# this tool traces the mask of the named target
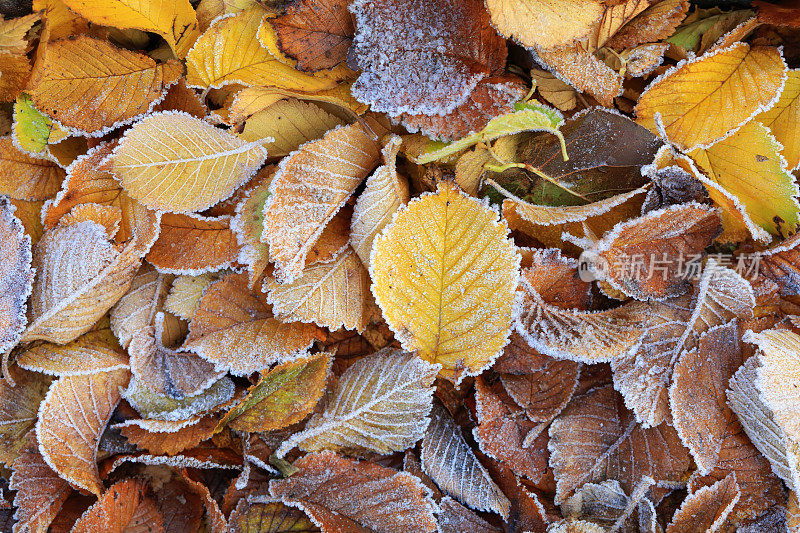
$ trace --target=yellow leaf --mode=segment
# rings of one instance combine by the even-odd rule
[[[235,83],[250,86],[273,86],[286,89],[310,92],[333,87],[336,83],[334,80],[316,77],[302,73],[276,59],[257,39],[257,33],[266,12],[261,8],[255,7],[243,12],[224,16],[217,19],[205,33],[201,36],[187,56],[187,80],[190,86],[201,88],[218,88]]]
[[[118,48],[107,42],[85,36],[80,36],[74,39],[59,41],[49,44],[43,63],[37,66],[37,71],[26,89],[37,109],[58,120],[61,124],[95,136],[101,135],[150,111],[154,104],[162,98],[167,88],[178,80],[182,72],[181,63],[172,60],[160,65],[146,55]]]
[[[352,248],[348,246],[346,250],[330,261],[315,263],[306,267],[301,276],[291,283],[279,284],[272,281],[268,284],[269,293],[268,300],[276,316],[286,322],[295,321],[312,323],[329,328],[333,331],[343,327],[349,330],[363,331],[373,316],[374,303],[369,288],[370,283],[369,274]]]
[[[22,54],[14,54],[6,52],[0,52],[0,102],[9,102],[15,100],[20,94],[24,88],[30,76],[31,70],[31,65],[26,55]]]
[[[88,332],[77,339],[64,345],[59,345],[48,343],[39,344],[18,354],[17,361],[20,367],[30,370],[56,376],[83,375],[116,370],[128,368],[128,356],[118,343],[109,328],[99,330]]]
[[[422,359],[443,365],[441,376],[457,382],[467,375],[476,375],[489,366],[507,343],[519,273],[520,258],[508,236],[508,227],[491,208],[459,191],[453,184],[444,182],[435,193],[424,195],[399,211],[393,221],[374,242],[371,269],[374,295],[388,323],[406,350],[418,350]]]
[[[707,149],[698,148],[689,154],[708,178],[736,197],[745,207],[747,213],[755,224],[776,235],[793,233],[800,220],[798,213],[800,206],[796,198],[800,191],[794,177],[786,168],[786,161],[780,153],[780,146],[766,127],[759,122],[753,121],[745,125],[734,134],[718,142]]]
[[[65,175],[64,170],[50,160],[35,158],[17,149],[13,144],[12,137],[0,137],[0,193],[15,199],[28,200],[44,200],[54,195],[58,190]]]
[[[35,108],[29,96],[22,94],[16,101],[14,105],[14,116],[13,135],[14,139],[21,149],[33,155],[41,154],[43,157],[49,153],[48,145],[59,143],[71,134],[58,124]]]
[[[568,43],[587,36],[593,24],[599,20],[605,9],[601,2],[582,0],[487,0],[486,4],[490,12],[493,26],[504,36],[514,39],[526,47],[551,47]]]
[[[236,94],[230,108],[229,123],[236,124],[245,120],[250,116],[270,106],[276,102],[289,97],[332,104],[359,115],[367,111],[368,106],[359,102],[351,95],[349,83],[342,83],[329,89],[308,93],[297,91],[291,91],[274,87],[247,87]]]
[[[0,52],[8,52],[14,54],[25,54],[28,50],[29,44],[25,38],[27,33],[31,28],[40,18],[40,14],[35,13],[25,16],[8,20],[3,20],[0,14]]]
[[[102,434],[120,398],[120,388],[127,384],[130,374],[128,369],[102,372],[84,376],[68,376],[60,378],[52,384],[40,408],[36,431],[42,455],[49,466],[70,483],[98,495],[102,494],[104,488],[100,480],[97,465],[97,448]]]
[[[158,0],[63,0],[69,8],[92,22],[121,29],[136,29],[156,33],[164,38],[179,58],[184,58],[187,52],[199,35],[196,13],[188,0],[172,0],[165,2]]]
[[[71,11],[62,0],[33,0],[33,11],[45,11],[43,16],[45,25],[42,35],[42,41],[55,40],[70,37],[85,33],[88,28],[88,21]]]
[[[561,111],[568,111],[574,109],[577,104],[576,92],[574,88],[557,78],[551,73],[545,70],[539,69],[531,69],[531,75],[532,79],[536,84],[536,89],[542,97]]]
[[[757,116],[756,120],[769,127],[776,140],[783,145],[782,155],[786,158],[788,169],[793,170],[800,166],[800,130],[797,126],[800,121],[800,70],[794,69],[789,71],[784,89],[777,103],[769,110]]]
[[[200,299],[205,291],[216,279],[214,275],[206,273],[198,276],[191,276],[185,275],[177,277],[174,281],[164,304],[165,309],[176,316],[186,320],[191,320],[199,306]]]
[[[43,234],[44,229],[41,220],[42,210],[44,203],[43,201],[12,200],[12,198],[11,202],[16,208],[15,216],[20,219],[24,227],[25,233],[31,237],[32,244],[36,244]]]
[[[112,169],[129,195],[152,209],[181,213],[203,210],[230,196],[234,190],[247,181],[266,159],[267,151],[262,147],[263,141],[248,143],[233,135],[185,113],[179,112],[164,112],[150,115],[127,131],[112,155]]]
[[[773,47],[751,47],[744,43],[738,43],[726,48],[717,49],[693,60],[681,63],[651,83],[641,96],[635,110],[637,122],[654,132],[658,131],[683,150],[690,150],[696,147],[708,147],[736,130],[757,114],[772,106],[783,89],[787,68],[779,50]]]
[[[276,264],[276,278],[281,282],[291,282],[301,275],[309,251],[319,238],[324,228],[376,164],[379,158],[378,146],[364,126],[358,123],[329,131],[322,139],[304,144],[300,149],[282,160],[270,187],[270,196],[264,207],[264,229],[261,240],[268,242],[270,257]]]

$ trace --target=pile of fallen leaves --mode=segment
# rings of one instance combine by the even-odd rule
[[[444,532],[800,532],[800,245],[797,173],[800,148],[800,7],[754,1],[749,8],[725,9],[675,0],[37,0],[0,19],[0,208],[0,530],[18,532]]]

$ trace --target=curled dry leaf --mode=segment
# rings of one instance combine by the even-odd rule
[[[327,449],[338,451],[350,451],[362,454],[369,451],[387,454],[408,449],[420,439],[428,426],[428,414],[431,408],[434,378],[441,367],[429,363],[413,355],[389,348],[384,349],[357,361],[342,374],[332,395],[326,403],[323,412],[314,415],[303,430],[284,442],[275,453],[280,458],[296,446],[306,451],[317,451]]]
[[[158,238],[145,258],[161,272],[198,275],[208,271],[215,271],[229,267],[237,258],[239,251],[236,234],[230,228],[231,216],[210,217],[194,214],[181,214],[165,213],[161,218],[160,232]]]
[[[364,0],[357,0],[350,5],[356,17],[356,34],[353,44],[354,61],[363,72],[352,86],[352,93],[359,101],[369,104],[372,110],[396,116],[402,113],[432,115],[445,115],[465,102],[479,81],[503,69],[507,53],[505,41],[492,28],[487,10],[481,0],[434,0],[426,2],[412,0],[368,2]]]
[[[180,63],[172,60],[160,65],[146,55],[118,48],[107,42],[85,36],[49,43],[43,61],[28,86],[27,91],[36,107],[64,126],[90,134],[101,135],[150,111],[155,103],[161,100],[167,88],[178,80],[182,71]]]
[[[57,191],[65,175],[64,170],[51,160],[37,158],[19,150],[14,145],[11,136],[0,137],[0,194],[6,195],[13,199],[28,200],[44,200],[54,195]]]
[[[690,456],[687,449],[683,447],[674,429],[665,423],[653,428],[645,429],[637,422],[632,413],[625,408],[622,398],[611,386],[604,386],[590,391],[572,402],[550,426],[550,464],[553,469],[557,485],[555,500],[557,504],[563,501],[576,489],[587,482],[594,482],[606,479],[617,479],[626,491],[630,492],[643,476],[649,476],[657,482],[668,485],[675,485],[682,481],[690,466]]]
[[[197,353],[205,359],[215,364],[216,369],[225,369],[236,375],[246,375],[263,369],[272,364],[295,359],[307,350],[318,334],[316,326],[302,323],[283,323],[274,318],[265,302],[249,290],[246,274],[231,274],[207,287],[200,301],[199,307],[190,324],[190,332],[182,348]]]
[[[392,222],[375,241],[370,272],[373,280],[373,292],[386,320],[406,350],[418,350],[423,359],[443,365],[441,376],[459,383],[466,375],[476,375],[491,364],[508,341],[508,329],[513,317],[520,258],[508,236],[508,228],[493,209],[461,192],[454,184],[444,182],[436,192],[424,195],[398,211]]]
[[[439,524],[439,530],[443,533],[500,533],[501,530],[488,523],[475,513],[459,503],[455,500],[449,497],[444,497],[439,504],[439,510],[437,517]]]
[[[111,157],[113,171],[128,194],[149,208],[181,213],[205,209],[230,196],[236,188],[246,182],[265,160],[267,152],[262,146],[263,141],[248,143],[237,137],[183,112],[162,112],[149,115],[127,131]]]
[[[162,308],[170,281],[169,277],[161,274],[147,263],[138,271],[125,295],[115,304],[110,313],[110,326],[121,346],[127,348],[135,334],[143,328],[152,325],[156,314]]]
[[[31,372],[21,371],[13,367],[8,376],[3,376],[7,379],[0,381],[0,445],[0,460],[8,466],[17,458],[21,450],[26,444],[27,435],[36,425],[38,408],[47,393],[52,378],[45,375]],[[21,382],[14,386],[9,383],[9,376]]]
[[[698,531],[702,530],[711,533],[722,530],[728,516],[741,496],[735,473],[731,473],[723,479],[709,486],[703,487],[689,495],[675,514],[667,528],[667,533],[676,533]]]
[[[278,365],[262,375],[257,383],[249,389],[246,397],[229,411],[220,423],[220,428],[225,424],[237,431],[258,432],[271,431],[284,428],[301,421],[312,411],[324,393],[333,359],[331,353],[322,353]]]
[[[270,195],[264,207],[264,229],[261,239],[268,242],[270,258],[275,262],[277,279],[281,282],[292,282],[301,275],[309,250],[319,239],[325,226],[335,215],[361,182],[376,165],[379,157],[378,146],[364,126],[358,123],[331,130],[321,139],[304,144],[300,149],[282,160],[270,187]]]
[[[14,215],[16,208],[5,198],[0,198],[0,255],[2,259],[0,263],[0,319],[0,354],[4,354],[17,343],[27,323],[26,311],[28,297],[31,293],[34,279],[34,272],[32,268],[31,239],[25,232],[21,221]]]
[[[106,372],[128,368],[128,357],[125,351],[119,345],[110,329],[105,328],[88,332],[73,341],[63,345],[44,343],[34,345],[17,354],[16,361],[21,368],[54,376],[79,375],[91,374],[99,371]]]
[[[100,497],[98,501],[83,514],[74,525],[72,531],[76,533],[90,533],[102,530],[111,533],[123,533],[127,531],[147,530],[152,533],[164,533],[164,518],[161,514],[155,501],[147,495],[147,484],[142,480],[131,479],[118,482],[113,485]]]
[[[432,533],[438,529],[433,513],[433,503],[430,499],[430,491],[414,476],[375,464],[345,458],[329,451],[307,454],[293,464],[300,470],[287,479],[270,481],[270,494],[284,503],[300,509],[325,531],[347,531],[378,530],[390,533]]]
[[[115,425],[115,429],[120,429],[121,434],[138,448],[157,455],[175,455],[197,446],[200,442],[209,438],[213,435],[218,419],[212,415],[202,417],[194,417],[187,420],[177,421],[170,421],[135,419]]]
[[[509,516],[510,502],[493,480],[486,469],[479,461],[464,439],[461,430],[444,407],[437,403],[433,407],[430,421],[421,446],[421,461],[424,471],[443,491],[476,510],[495,512],[505,519]]]
[[[652,131],[659,131],[681,149],[690,150],[696,147],[708,147],[737,129],[755,115],[771,107],[780,95],[786,78],[786,65],[778,49],[771,47],[751,47],[745,43],[737,43],[727,48],[719,48],[697,58],[680,64],[655,80],[640,97],[635,110],[638,122]],[[732,101],[727,94],[737,94],[735,107],[730,107]],[[702,90],[696,90],[696,84],[701,82]]]
[[[310,533],[315,533],[321,531],[303,512],[279,502],[259,503],[251,503],[248,498],[242,498],[230,516],[228,521],[230,533],[281,533],[285,532]]]
[[[127,369],[103,372],[82,376],[63,376],[53,383],[40,407],[36,430],[40,452],[49,466],[70,483],[98,495],[104,492],[96,463],[98,442],[120,398],[120,388],[127,384],[130,374]]]

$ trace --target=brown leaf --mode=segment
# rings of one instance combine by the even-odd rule
[[[28,296],[31,294],[34,280],[34,272],[32,265],[31,238],[25,234],[23,225],[15,215],[16,208],[5,198],[0,198],[0,256],[2,260],[0,264],[0,310],[0,354],[4,354],[17,344],[27,323],[26,313]]]
[[[800,296],[800,273],[798,269],[800,264],[800,250],[796,249],[800,242],[800,232],[782,242],[759,254],[759,272],[776,283],[780,289],[780,295],[785,296]]]
[[[60,378],[52,384],[40,408],[36,431],[41,453],[46,463],[62,477],[77,486],[98,495],[104,492],[96,463],[97,449],[100,438],[120,398],[120,388],[126,385],[130,375],[128,369],[82,376],[66,376]]]
[[[147,494],[147,485],[144,481],[131,479],[119,482],[110,487],[91,508],[87,510],[76,523],[72,530],[75,533],[92,533],[98,531],[104,531],[110,533],[121,533],[147,530],[150,533],[164,533],[164,519],[159,512],[157,504]]]
[[[6,195],[13,199],[24,200],[44,200],[53,196],[58,190],[65,175],[64,170],[51,160],[36,158],[17,149],[13,144],[11,136],[0,137],[0,194]]]
[[[325,531],[334,531],[342,533],[359,533],[370,530],[376,530],[395,533],[435,532],[438,525],[433,515],[433,504],[429,498],[429,491],[414,476],[375,464],[348,459],[329,451],[307,454],[293,464],[300,470],[287,479],[270,481],[270,494],[285,503],[302,510]]]
[[[231,216],[207,217],[201,215],[165,213],[161,218],[160,235],[145,258],[161,272],[198,275],[204,272],[214,271],[229,267],[236,259],[239,251],[236,236],[230,228]]]
[[[162,309],[166,295],[172,276],[162,274],[157,271],[149,264],[145,264],[137,272],[126,294],[114,305],[110,312],[110,326],[123,349],[128,347],[134,335],[142,328],[153,325],[156,313]]]
[[[473,512],[450,497],[445,497],[439,504],[439,512],[437,516],[441,533],[500,533],[501,530],[490,524]]]
[[[722,530],[728,516],[741,496],[735,473],[732,473],[710,486],[703,487],[689,495],[675,514],[667,528],[667,533],[688,533],[701,530],[711,533]]]
[[[170,421],[135,419],[113,426],[121,429],[121,434],[138,448],[156,455],[175,455],[196,446],[202,441],[211,437],[218,423],[218,418],[213,416],[193,417],[186,421]]]
[[[229,533],[313,533],[321,531],[303,512],[279,502],[261,503],[252,503],[246,498],[241,498],[229,518]]]
[[[681,443],[675,430],[666,424],[645,430],[625,407],[621,397],[610,385],[590,391],[572,402],[550,426],[550,464],[553,469],[557,483],[555,502],[560,503],[574,490],[587,482],[594,482],[606,479],[618,479],[628,494],[643,476],[649,476],[663,484],[676,484],[682,482],[690,464],[690,456],[688,451]]]
[[[218,369],[227,369],[237,375],[244,375],[261,370],[277,362],[283,362],[294,359],[308,349],[317,335],[317,328],[311,324],[293,323],[284,324],[275,319],[264,301],[250,292],[246,274],[231,274],[209,286],[204,293],[197,311],[190,325],[190,332],[182,348],[197,353],[206,360],[213,362]]]
[[[0,380],[0,460],[9,467],[26,444],[26,436],[36,423],[39,407],[46,394],[51,382],[51,378],[41,374],[24,371],[11,367],[10,374],[13,378],[20,381],[16,386],[12,386],[7,379]]]
[[[536,52],[538,59],[566,80],[580,92],[585,92],[593,97],[602,105],[608,107],[613,106],[614,98],[621,95],[623,90],[623,78],[616,72],[588,51],[579,43],[572,43],[548,49],[536,47]]]
[[[689,0],[665,0],[652,5],[647,9],[625,25],[605,44],[610,47],[617,49],[631,48],[646,42],[655,42],[669,37],[685,17],[689,9]]]
[[[298,61],[296,68],[302,71],[315,71],[331,69],[345,62],[347,58],[347,53],[352,41],[354,29],[347,0],[300,0],[289,5],[284,15],[270,20],[278,38],[278,45],[282,53]]]
[[[356,35],[353,47],[355,60],[362,73],[352,87],[352,93],[360,101],[371,105],[372,110],[396,116],[402,113],[432,115],[449,113],[464,102],[480,80],[490,76],[504,67],[507,50],[505,42],[493,29],[488,12],[481,0],[437,0],[426,2],[407,0],[389,2],[357,0],[351,7],[356,17]]]

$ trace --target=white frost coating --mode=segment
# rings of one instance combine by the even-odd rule
[[[779,100],[788,77],[788,70],[783,55],[782,47],[778,47],[778,52],[784,65],[779,89],[771,100],[765,104],[759,106],[754,112],[721,136],[706,143],[700,143],[690,147],[685,150],[687,152],[697,149],[709,149],[715,144],[731,136],[754,117],[772,108]],[[655,78],[651,82],[639,97],[640,102],[647,92],[686,65],[702,61],[714,56],[720,53],[729,51],[735,48],[750,47],[746,43],[738,42],[728,47],[713,48],[704,54],[698,57],[692,57],[682,60],[672,67]],[[659,134],[666,140],[666,132],[659,130]],[[657,129],[659,121],[656,121]]]
[[[32,266],[32,256],[31,237],[25,233],[25,229],[20,220],[14,215],[16,208],[6,196],[0,196],[0,227],[4,233],[8,232],[12,238],[6,242],[0,243],[4,253],[3,261],[9,260],[13,255],[5,255],[11,251],[4,248],[13,243],[15,236],[20,240],[20,255],[22,271],[16,272],[3,265],[3,277],[0,281],[0,289],[2,289],[2,298],[11,300],[9,308],[12,313],[17,312],[20,323],[9,331],[0,331],[0,353],[3,357],[3,366],[6,366],[7,359],[5,354],[17,344],[27,324],[28,299],[32,292],[35,274],[35,270]],[[14,317],[9,316],[7,324],[13,324]],[[7,368],[3,368],[3,374],[8,378]]]
[[[237,258],[235,258],[195,269],[187,268],[182,269],[178,268],[169,268],[161,266],[155,263],[152,263],[158,273],[167,274],[197,276],[207,273],[212,273],[227,269],[233,268],[233,263]],[[215,217],[204,216],[199,214],[192,213],[187,215],[191,218],[200,221],[216,222],[220,221],[229,220],[229,228],[235,234],[231,225],[232,219],[232,215],[223,215]],[[235,194],[235,189],[231,194]]]
[[[117,457],[112,464],[107,474],[108,476],[113,472],[122,464],[126,462],[139,463],[151,466],[157,466],[161,465],[179,468],[218,469],[241,470],[241,466],[215,462],[211,460],[206,461],[183,455],[166,456],[160,455],[140,454],[142,455],[122,455]]]
[[[16,133],[16,128],[18,123],[14,115],[12,126],[12,132],[10,136],[12,141],[12,145],[20,151],[32,157],[48,160],[54,162],[61,168],[65,168],[50,151],[49,144],[40,152],[31,152],[23,148],[19,142]],[[67,132],[69,135],[57,143],[53,143],[56,145],[70,137],[80,135],[80,133],[72,128],[65,126],[56,121],[51,119],[55,128],[56,126]]]
[[[676,523],[678,530],[691,525],[699,525],[696,515],[692,513],[687,516],[682,516],[681,511],[697,499],[702,502],[706,494],[711,493],[710,497],[713,504],[719,505],[719,498],[714,492],[727,477],[711,485],[704,486],[688,495],[681,505],[681,508],[676,511],[668,527],[669,529]],[[715,509],[715,513],[717,517],[709,527],[705,531],[712,532],[718,532],[726,521],[729,515],[741,497],[742,491],[738,490],[734,497],[727,501],[722,509]],[[735,471],[729,474],[738,488]],[[676,522],[676,517],[687,520],[687,522]]]
[[[200,421],[202,417],[195,417],[184,420],[170,421],[154,419],[132,419],[116,424],[110,427],[117,429],[134,426],[152,433],[175,433],[184,428],[195,425]]]
[[[226,85],[236,83],[247,86],[251,84],[235,79],[227,79],[222,81],[217,84],[213,84],[208,86],[202,85],[190,85],[187,78],[187,88],[200,89],[206,91],[210,89],[218,89]],[[240,12],[232,12],[220,15],[213,19],[209,24],[204,34],[206,34],[225,19],[234,17],[240,14]],[[187,58],[191,57],[194,52],[196,47],[206,43],[201,43],[201,39],[198,38],[187,53],[185,57]],[[209,117],[219,116],[213,112],[209,116]],[[263,16],[259,25],[259,28],[263,22]],[[221,119],[221,123],[225,123]]]
[[[219,405],[231,399],[235,392],[235,385],[231,379],[225,376],[211,386],[195,396],[187,396],[181,400],[176,400],[150,392],[147,388],[140,384],[134,375],[130,381],[127,389],[121,391],[122,397],[128,401],[144,418],[171,421],[185,420],[193,417],[198,414],[208,412],[212,410]],[[163,402],[169,402],[174,408],[164,411],[154,411],[159,407],[167,407]],[[149,400],[152,405],[147,405]]]

